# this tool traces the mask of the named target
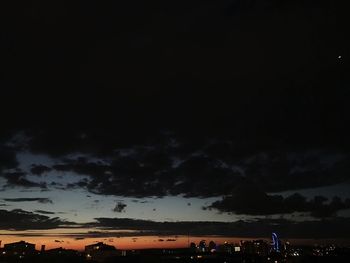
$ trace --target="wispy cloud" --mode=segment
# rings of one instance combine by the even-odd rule
[[[52,204],[54,202],[49,198],[5,198],[2,200],[9,202],[38,202],[44,204],[48,204],[48,203]]]

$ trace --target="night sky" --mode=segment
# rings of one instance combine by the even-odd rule
[[[3,243],[24,240],[53,247],[81,248],[88,243],[102,241],[120,248],[171,247],[187,246],[188,241],[209,240],[236,242],[246,238],[269,238],[273,230],[283,239],[301,243],[330,242],[350,244],[350,112],[349,41],[347,37],[345,1],[260,0],[128,1],[92,1],[35,0],[19,5],[13,1],[0,2],[0,62],[3,68],[0,77],[0,237]]]

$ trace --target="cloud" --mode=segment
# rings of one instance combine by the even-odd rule
[[[48,203],[52,204],[54,202],[51,199],[47,198],[5,198],[2,200],[9,202],[38,202],[44,204],[48,204]]]
[[[51,171],[53,169],[44,165],[40,165],[32,164],[31,170],[30,170],[33,175],[37,175],[39,176],[43,174]]]
[[[140,135],[112,129],[111,130],[77,129],[68,130],[32,129],[25,132],[28,137],[25,141],[30,152],[50,155],[56,162],[53,166],[39,165],[32,165],[33,173],[41,174],[50,170],[65,172],[70,172],[68,176],[83,175],[87,177],[77,182],[58,187],[66,190],[83,188],[94,194],[109,195],[140,198],[151,197],[177,196],[206,198],[211,197],[229,196],[237,186],[249,184],[253,187],[259,186],[264,193],[319,187],[349,182],[350,162],[350,157],[348,153],[340,149],[330,148],[297,148],[294,144],[270,146],[263,144],[253,148],[254,143],[247,139],[238,140],[234,131],[230,128],[223,130],[212,130],[208,133],[201,134],[196,129],[187,133],[176,131],[161,132],[157,131]],[[1,174],[8,180],[8,186],[38,187],[46,190],[46,182],[39,183],[30,181],[23,170]],[[55,187],[55,181],[48,185]]]
[[[200,156],[192,157],[182,163],[174,169],[172,163],[170,156],[166,157],[157,157],[159,149],[149,149],[144,153],[134,152],[135,156],[121,157],[116,158],[108,164],[100,162],[92,162],[85,159],[71,160],[66,160],[66,164],[55,165],[53,168],[59,171],[71,171],[83,175],[87,175],[91,178],[77,183],[68,185],[70,188],[81,187],[87,188],[90,192],[98,194],[124,196],[141,198],[154,196],[177,195],[183,194],[187,197],[208,197],[221,195],[229,191],[231,186],[241,180],[231,169],[223,168],[220,162]],[[228,181],[223,188],[222,181]],[[166,156],[168,154],[162,151],[162,155]]]
[[[334,197],[331,201],[327,203],[328,199],[322,196],[315,196],[312,200],[307,200],[306,197],[296,193],[287,197],[284,197],[280,195],[269,195],[265,193],[258,188],[249,186],[243,187],[241,186],[236,188],[231,195],[226,196],[221,200],[215,201],[210,205],[203,208],[215,209],[221,212],[231,212],[236,214],[257,215],[286,214],[296,212],[310,212],[313,217],[328,217],[335,216],[339,210],[348,209],[350,208],[350,198],[343,201],[338,197]]]
[[[35,210],[34,212],[41,214],[44,214],[51,215],[56,213],[54,212],[42,210]]]
[[[96,218],[94,222],[83,224],[79,224],[72,222],[68,222],[56,217],[54,218],[17,209],[12,211],[0,210],[0,229],[9,230],[40,230],[70,227],[74,226],[75,230],[74,233],[59,233],[60,238],[67,237],[74,238],[77,240],[81,240],[85,238],[99,238],[153,236],[159,236],[163,241],[174,242],[177,238],[162,238],[162,237],[183,235],[198,236],[210,236],[212,235],[226,237],[234,236],[239,237],[249,237],[253,238],[262,237],[270,237],[271,232],[277,232],[281,238],[350,238],[349,230],[350,222],[350,218],[330,218],[319,220],[313,220],[301,222],[297,222],[285,219],[260,219],[245,221],[226,222],[200,221],[159,222],[148,220],[141,220],[126,218]],[[18,233],[14,232],[14,235],[31,236],[41,236],[40,232],[36,233]],[[79,233],[79,229],[85,230],[93,228],[97,230]],[[57,237],[57,234],[42,233],[43,236],[53,236]]]
[[[47,216],[25,211],[20,209],[15,209],[10,211],[4,210],[0,210],[0,229],[7,230],[19,230],[50,229],[59,228],[64,226],[76,224],[72,222],[65,221],[57,217],[51,218]]]
[[[78,174],[86,175],[99,176],[103,175],[109,168],[110,167],[106,165],[101,162],[96,163],[94,162],[87,162],[89,161],[85,159],[87,158],[79,158],[76,160],[69,160],[64,164],[57,164],[53,166],[53,170],[54,169],[58,171],[70,171],[74,172]]]
[[[90,192],[96,194],[143,198],[148,197],[161,197],[169,195],[181,195],[185,197],[212,197],[229,195],[237,185],[251,184],[253,188],[258,185],[265,192],[274,192],[310,188],[349,182],[348,176],[350,156],[345,153],[323,150],[303,150],[293,151],[278,150],[257,151],[249,148],[244,150],[234,139],[218,140],[214,138],[205,140],[198,137],[195,141],[188,140],[193,137],[178,138],[172,134],[170,138],[163,135],[164,144],[140,145],[121,150],[115,149],[118,154],[106,155],[102,160],[85,157],[73,159],[66,158],[51,168],[60,171],[67,171],[80,175],[89,176],[78,182],[68,184],[66,188],[85,188]],[[176,138],[177,144],[168,143]]]
[[[7,172],[3,174],[3,177],[7,179],[7,187],[16,187],[18,186],[27,188],[36,187],[44,189],[48,188],[47,187],[46,183],[44,182],[39,183],[31,181],[26,178],[26,173],[25,173],[21,171],[17,171],[15,172]]]
[[[241,167],[244,171],[246,177],[253,183],[260,186],[264,191],[271,192],[278,192],[288,190],[293,190],[307,188],[311,188],[349,182],[348,172],[350,169],[349,163],[350,155],[340,152],[316,150],[305,150],[303,151],[269,151],[257,153],[241,160]]]
[[[125,212],[125,207],[126,209],[127,205],[121,202],[117,202],[115,208],[112,210],[115,212],[122,213],[120,212]]]
[[[138,232],[125,233],[126,236],[130,235],[139,236],[149,235],[168,236],[182,235],[203,236],[208,235],[223,236],[250,237],[254,238],[259,237],[270,237],[271,232],[278,232],[281,238],[346,238],[350,237],[349,231],[350,222],[350,218],[332,218],[320,220],[313,220],[301,222],[296,222],[284,219],[259,219],[248,221],[224,222],[189,221],[169,222],[158,222],[146,220],[141,220],[125,218],[96,218],[96,222],[88,224],[87,226],[100,228],[107,231],[98,234],[102,235],[113,236],[109,231],[127,229],[136,231]],[[125,234],[120,233],[121,237]]]

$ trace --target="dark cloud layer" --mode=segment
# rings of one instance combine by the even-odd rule
[[[215,209],[221,212],[232,212],[236,214],[261,215],[278,214],[286,214],[296,212],[307,212],[311,213],[311,216],[318,217],[330,217],[336,215],[337,211],[345,209],[350,209],[350,199],[343,200],[338,197],[335,197],[330,201],[326,198],[322,196],[316,196],[312,199],[308,200],[303,196],[299,194],[294,194],[287,197],[284,197],[280,195],[268,195],[257,188],[253,188],[248,186],[249,187],[242,187],[236,188],[233,192],[233,194],[225,197],[221,200],[213,202],[210,206],[203,208]]]
[[[33,175],[42,175],[44,173],[51,171],[52,169],[44,165],[37,165],[33,164],[31,168],[31,170],[30,170]]]
[[[71,225],[75,223],[60,220],[58,217],[52,218],[34,213],[25,211],[20,209],[16,209],[11,211],[4,210],[0,210],[0,229],[7,230],[17,230],[46,229],[51,229],[58,228],[65,225]]]
[[[349,165],[350,155],[346,152],[344,153],[340,148],[336,151],[327,151],[316,149],[309,149],[306,151],[282,151],[262,152],[251,156],[244,161],[245,172],[249,179],[258,185],[263,187],[264,191],[274,192],[286,190],[306,188],[312,188],[322,186],[332,185],[345,182],[349,183],[350,179],[349,174]]]
[[[127,155],[109,155],[105,157],[108,161],[102,162],[91,161],[85,158],[67,160],[52,167],[58,171],[70,171],[82,175],[88,175],[90,179],[85,179],[68,187],[84,187],[93,193],[100,194],[135,197],[161,196],[172,195],[183,195],[187,197],[207,197],[229,195],[237,185],[250,185],[254,187],[258,186],[263,192],[274,192],[326,186],[342,183],[349,183],[349,176],[350,169],[348,165],[350,157],[347,153],[321,150],[285,151],[279,150],[246,154],[240,152],[234,148],[235,141],[217,142],[210,142],[214,139],[203,140],[199,145],[186,144],[178,139],[176,146],[169,146],[170,138],[165,138],[164,144],[153,144],[150,148],[138,146],[128,148]]]
[[[304,197],[296,195],[285,198],[270,193],[288,190],[296,190],[345,183],[349,183],[350,166],[349,165],[350,155],[345,149],[327,148],[322,149],[300,148],[290,145],[286,148],[282,147],[271,149],[252,146],[244,148],[242,144],[248,145],[246,140],[242,142],[224,132],[220,136],[216,133],[203,136],[177,131],[163,130],[151,135],[136,137],[140,140],[132,141],[133,135],[121,145],[123,135],[115,130],[108,131],[103,135],[103,130],[82,129],[78,130],[68,130],[64,133],[58,133],[43,129],[33,130],[22,133],[22,141],[18,139],[17,146],[21,145],[34,153],[47,154],[54,158],[55,164],[51,166],[34,163],[31,167],[32,173],[39,175],[49,171],[68,172],[70,176],[83,175],[88,176],[77,183],[69,183],[65,186],[60,185],[59,189],[83,188],[94,194],[144,198],[153,196],[157,197],[181,195],[187,197],[217,197],[224,196],[224,200],[215,202],[209,207],[224,212],[255,215],[282,214],[296,212],[309,212],[312,216],[323,217],[333,216],[340,210],[348,208],[348,201],[335,199],[328,204],[319,196],[308,202]],[[5,178],[8,186],[37,187],[47,189],[46,183],[31,182],[24,171],[18,170],[9,172],[3,172],[1,176]],[[242,193],[233,193],[239,188],[246,188]],[[49,187],[56,187],[53,182]],[[116,211],[124,210],[117,207]]]
[[[44,189],[48,188],[47,187],[45,182],[43,182],[39,183],[31,181],[26,178],[26,173],[25,173],[21,171],[18,171],[14,172],[7,172],[2,175],[6,180],[7,178],[7,185],[5,186],[12,187],[23,187],[27,188],[36,187]]]

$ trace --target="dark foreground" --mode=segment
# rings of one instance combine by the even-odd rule
[[[257,263],[261,262],[272,263],[317,263],[330,262],[328,263],[350,262],[350,255],[328,256],[304,256],[284,258],[280,257],[270,258],[272,257],[261,257],[257,255],[245,255],[241,254],[233,255],[195,255],[197,254],[189,255],[178,255],[136,255],[112,257],[107,259],[89,260],[88,261],[84,255],[68,256],[59,256],[59,255],[52,257],[42,256],[38,255],[29,257],[0,257],[0,263],[51,263],[56,263],[60,262],[65,263],[129,263],[162,263],[160,262],[169,263],[224,263]]]

